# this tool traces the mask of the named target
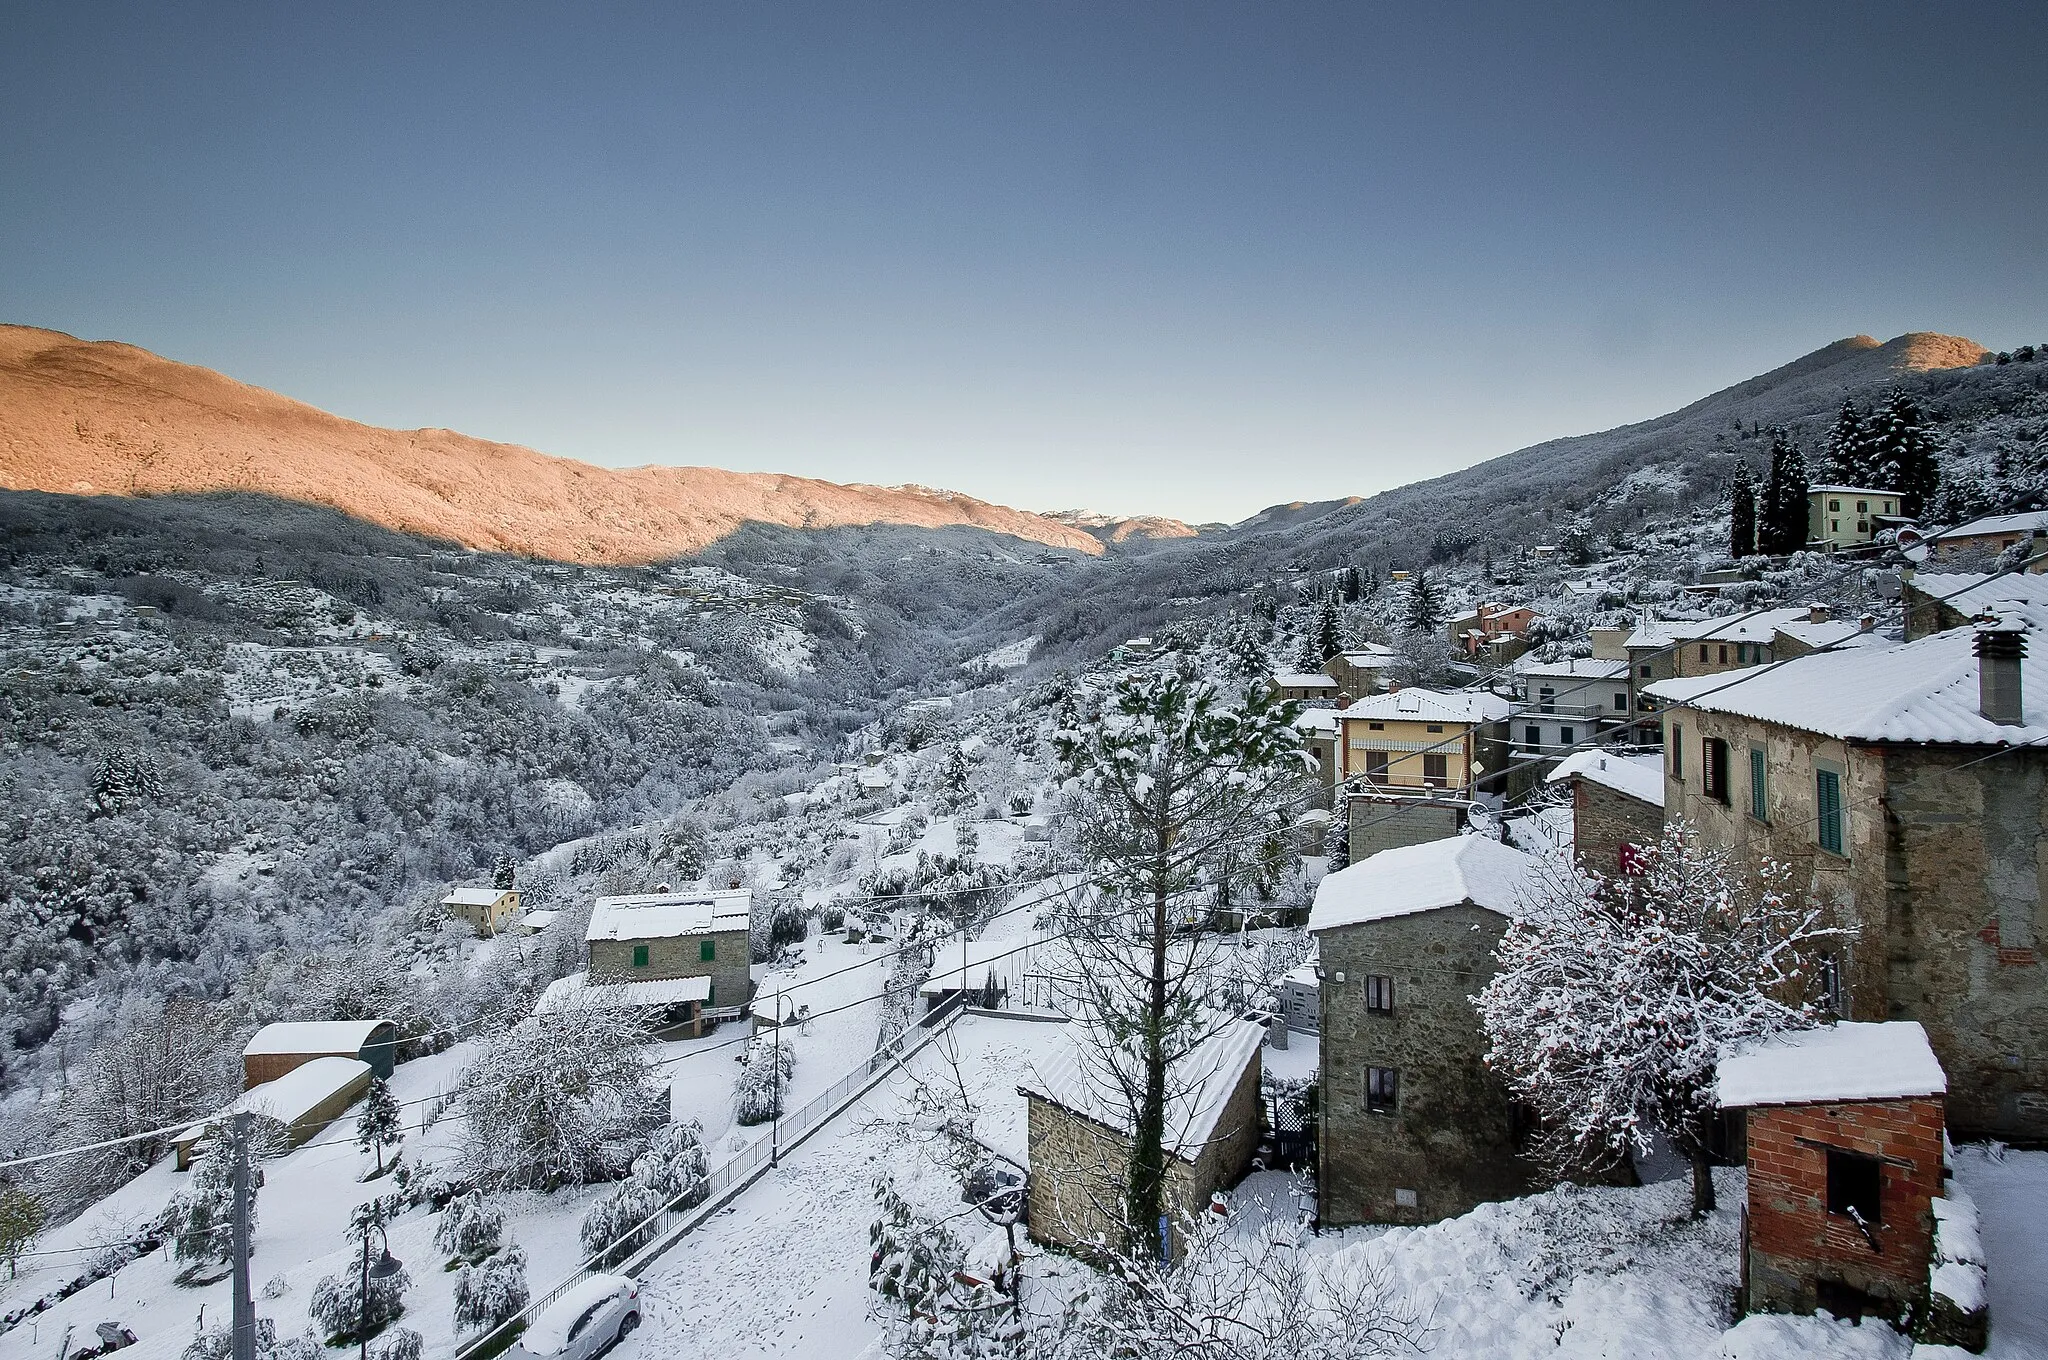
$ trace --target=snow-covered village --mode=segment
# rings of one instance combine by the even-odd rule
[[[1683,26],[1368,11],[832,9],[512,14],[488,37],[417,12],[253,19],[203,4],[189,15],[41,16],[0,54],[23,200],[1,235],[0,553],[0,1356],[130,1360],[1485,1360],[2048,1360],[2048,341],[2037,231],[2048,183],[1978,159],[1985,119],[2037,103],[2038,13],[1953,15],[1953,51],[1877,96],[1819,60],[1791,75],[1759,53],[1833,50],[1828,27],[1777,14],[1752,38]],[[1872,231],[1782,235],[1876,154],[1835,134],[1920,85],[1891,153],[1947,176],[1951,236],[1922,261],[1889,199],[1859,207]],[[1873,7],[1866,62],[1921,61],[1924,17]],[[1707,126],[1697,192],[1642,176]],[[67,207],[112,187],[152,209],[88,227]],[[1713,185],[1726,266],[1678,227]],[[1334,231],[1376,196],[1401,206],[1378,241]],[[1602,299],[1649,262],[1657,304]],[[1820,121],[1749,124],[1778,99]]]

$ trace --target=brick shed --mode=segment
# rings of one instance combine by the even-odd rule
[[[1040,1066],[1018,1090],[1027,1098],[1028,1161],[1027,1218],[1032,1238],[1088,1252],[1099,1244],[1115,1247],[1122,1219],[1125,1172],[1130,1158],[1134,1070],[1117,1077],[1101,1047],[1078,1035],[1070,1046]],[[1177,1252],[1184,1219],[1204,1210],[1213,1192],[1235,1185],[1248,1169],[1261,1135],[1260,1052],[1267,1027],[1254,1021],[1235,1021],[1170,1065],[1165,1135],[1170,1250]]]
[[[1851,1318],[1870,1313],[1902,1324],[1918,1322],[1925,1312],[1936,1225],[1934,1204],[1943,1194],[1946,1077],[1919,1023],[1845,1023],[1784,1036],[1729,1056],[1718,1067],[1718,1096],[1724,1109],[1746,1109],[1748,1184],[1743,1231],[1743,1301],[1748,1310],[1810,1314],[1820,1309]]]
[[[389,1078],[394,1068],[400,1038],[395,1025],[386,1019],[278,1022],[262,1027],[250,1040],[244,1052],[244,1090],[275,1080],[319,1057],[345,1057],[365,1062],[377,1077]]]

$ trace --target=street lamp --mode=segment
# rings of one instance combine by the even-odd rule
[[[390,1254],[381,1216],[381,1204],[373,1203],[373,1218],[363,1225],[358,1327],[360,1360],[367,1360],[367,1340],[368,1286],[371,1279],[384,1280],[400,1272],[403,1267],[401,1261]],[[369,1229],[372,1224],[376,1227],[380,1241],[380,1257],[374,1265],[370,1262],[369,1243]]]

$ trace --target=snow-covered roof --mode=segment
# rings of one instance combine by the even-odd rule
[[[1662,808],[1664,801],[1664,780],[1661,756],[1655,754],[1632,756],[1592,749],[1573,752],[1546,776],[1546,782],[1557,782],[1576,777],[1601,785],[1648,804]]]
[[[1358,648],[1344,651],[1338,654],[1339,658],[1348,664],[1364,668],[1383,663],[1398,656],[1394,648],[1381,644],[1367,643]]]
[[[635,1009],[664,1007],[690,1001],[703,1002],[709,999],[712,984],[709,976],[622,982],[590,983],[587,972],[578,972],[550,983],[536,1003],[534,1013],[538,1015],[586,1005],[600,1009]]]
[[[1316,964],[1311,962],[1301,964],[1282,975],[1281,981],[1315,988],[1319,986],[1319,981]]]
[[[935,946],[932,971],[920,988],[922,994],[935,995],[950,991],[984,987],[992,973],[1000,984],[1013,982],[1031,969],[1034,962],[1039,960],[1048,938],[1042,931],[1020,936],[1014,935],[962,943],[956,940]]]
[[[244,1050],[245,1056],[315,1054],[352,1054],[361,1050],[371,1039],[376,1030],[391,1023],[383,1019],[360,1020],[278,1022],[263,1026],[250,1040]]]
[[[1315,673],[1278,672],[1273,677],[1275,683],[1284,688],[1324,688],[1334,690],[1338,687],[1337,681],[1327,675]]]
[[[1506,699],[1483,691],[1439,691],[1410,686],[1398,691],[1362,697],[1343,710],[1342,717],[1356,719],[1475,723],[1503,720],[1509,716],[1512,707]]]
[[[552,924],[561,914],[559,910],[537,909],[520,914],[520,921],[530,932],[537,932]]]
[[[1828,484],[1808,486],[1809,495],[1828,493],[1899,498],[1901,493],[1894,490]]]
[[[2019,533],[2048,532],[2048,509],[2027,512],[1982,517],[1939,532],[1933,538],[1943,540]]]
[[[1168,1151],[1192,1163],[1218,1131],[1218,1123],[1247,1066],[1256,1061],[1268,1031],[1255,1021],[1232,1021],[1172,1064],[1167,1079],[1168,1092],[1176,1092],[1168,1102],[1163,1142]],[[1127,1135],[1133,1130],[1132,1105],[1110,1064],[1112,1059],[1088,1033],[1077,1033],[1045,1062],[1036,1066],[1018,1091],[1040,1097]],[[1142,1083],[1134,1054],[1117,1058],[1120,1067],[1128,1059],[1126,1075],[1133,1086]]]
[[[864,788],[878,789],[890,787],[894,782],[894,775],[887,765],[862,767],[856,774],[857,782]]]
[[[288,1125],[300,1121],[338,1093],[367,1078],[372,1070],[367,1063],[351,1057],[325,1056],[311,1060],[276,1078],[245,1091],[235,1104],[234,1109],[266,1113]]]
[[[1335,708],[1307,708],[1295,719],[1294,726],[1299,730],[1313,734],[1334,736],[1340,726],[1339,715]]]
[[[633,1282],[626,1277],[607,1274],[593,1274],[570,1286],[532,1320],[520,1338],[520,1345],[530,1353],[542,1356],[556,1355],[567,1346],[568,1331],[589,1307],[633,1287]]]
[[[1776,632],[1792,638],[1810,648],[1875,647],[1892,646],[1892,640],[1873,631],[1866,632],[1858,620],[1832,620],[1816,623],[1807,618],[1787,622],[1778,626]]]
[[[469,887],[456,887],[441,899],[441,906],[492,906],[512,889]]]
[[[1988,610],[1996,612],[2024,612],[2031,609],[2048,614],[2048,575],[2025,573],[1994,575],[1974,573],[1918,573],[1909,582],[1915,592],[1940,601],[1966,617],[1978,615]]]
[[[1630,663],[1625,659],[1614,660],[1585,657],[1560,661],[1542,662],[1525,655],[1511,663],[1510,671],[1523,676],[1549,678],[1627,680]]]
[[[1722,1056],[1717,1071],[1717,1098],[1723,1107],[1892,1099],[1946,1094],[1946,1077],[1921,1025],[1911,1020],[1874,1023],[1844,1023],[1782,1035]]]
[[[751,913],[751,889],[739,889],[613,896],[597,898],[585,941],[668,938],[747,928]]]
[[[1625,646],[1632,649],[1667,647],[1686,642],[1768,643],[1779,628],[1789,624],[1810,621],[1810,607],[1801,605],[1698,620],[1652,620],[1639,625],[1626,640]]]
[[[1540,885],[1543,863],[1527,853],[1483,836],[1465,835],[1384,850],[1320,880],[1307,928],[1312,932],[1419,913],[1469,902],[1504,915],[1514,915]]]
[[[2048,740],[2048,624],[2048,606],[2019,603],[2006,607],[2007,616],[2027,627],[2032,652],[2022,662],[2022,724],[2000,725],[1981,716],[1977,658],[1973,655],[1974,629],[1955,629],[1896,646],[1824,652],[1748,672],[1660,681],[1644,691],[1666,703],[1741,716],[1846,740],[1977,745],[2023,744]]]

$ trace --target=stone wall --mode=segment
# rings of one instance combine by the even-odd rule
[[[1413,800],[1376,801],[1354,798],[1347,800],[1347,844],[1352,865],[1382,850],[1448,838],[1459,833],[1463,815],[1456,806]]]
[[[648,981],[706,976],[712,978],[712,992],[705,1009],[742,1006],[750,999],[751,989],[747,930],[718,931],[707,938],[714,940],[715,960],[705,962],[701,957],[702,935],[662,937],[646,940],[595,940],[589,942],[589,972],[592,981],[612,982]],[[646,966],[633,966],[634,946],[645,945],[649,952]]]
[[[1466,905],[1319,932],[1321,969],[1320,1211],[1325,1224],[1429,1222],[1466,1212],[1479,1203],[1523,1195],[1534,1185],[1534,1170],[1518,1156],[1508,1093],[1481,1063],[1486,1041],[1468,997],[1483,987],[1494,971],[1492,953],[1506,924],[1504,917]],[[1391,1067],[1400,1072],[1396,1112],[1390,1115],[1365,1110],[1366,1068]],[[1391,1016],[1367,1012],[1365,978],[1373,973],[1394,978],[1394,1006]]]
[[[1873,1310],[1896,1321],[1924,1302],[1934,1227],[1932,1200],[1942,1189],[1943,1103],[1936,1099],[1758,1108],[1748,1115],[1747,1306],[1753,1310],[1812,1314],[1823,1282],[1849,1287],[1870,1298]],[[1878,1249],[1848,1216],[1827,1212],[1827,1150],[1829,1146],[1881,1159],[1880,1222],[1875,1225]]]
[[[1679,811],[1710,843],[1731,846],[1749,864],[1767,857],[1794,865],[1796,880],[1858,933],[1841,951],[1846,1018],[1862,1021],[1912,1019],[1921,1022],[1950,1079],[1948,1116],[1957,1134],[2033,1143],[2048,1141],[2048,970],[2041,958],[2048,914],[2048,752],[2023,748],[1987,761],[1985,747],[1854,746],[1802,731],[1725,715],[1676,710],[1666,715],[1666,809]],[[1844,854],[1834,855],[1817,845],[1814,771],[1821,761],[1844,773]],[[1705,798],[1700,785],[1702,737],[1730,742],[1730,802]],[[1765,750],[1768,805],[1760,819],[1749,806],[1748,749]],[[1684,726],[1684,779],[1669,776],[1672,723]]]
[[[1626,843],[1639,846],[1654,844],[1662,834],[1663,810],[1583,777],[1575,777],[1570,781],[1573,787],[1574,854],[1581,867],[1605,875],[1618,873],[1621,847]]]

